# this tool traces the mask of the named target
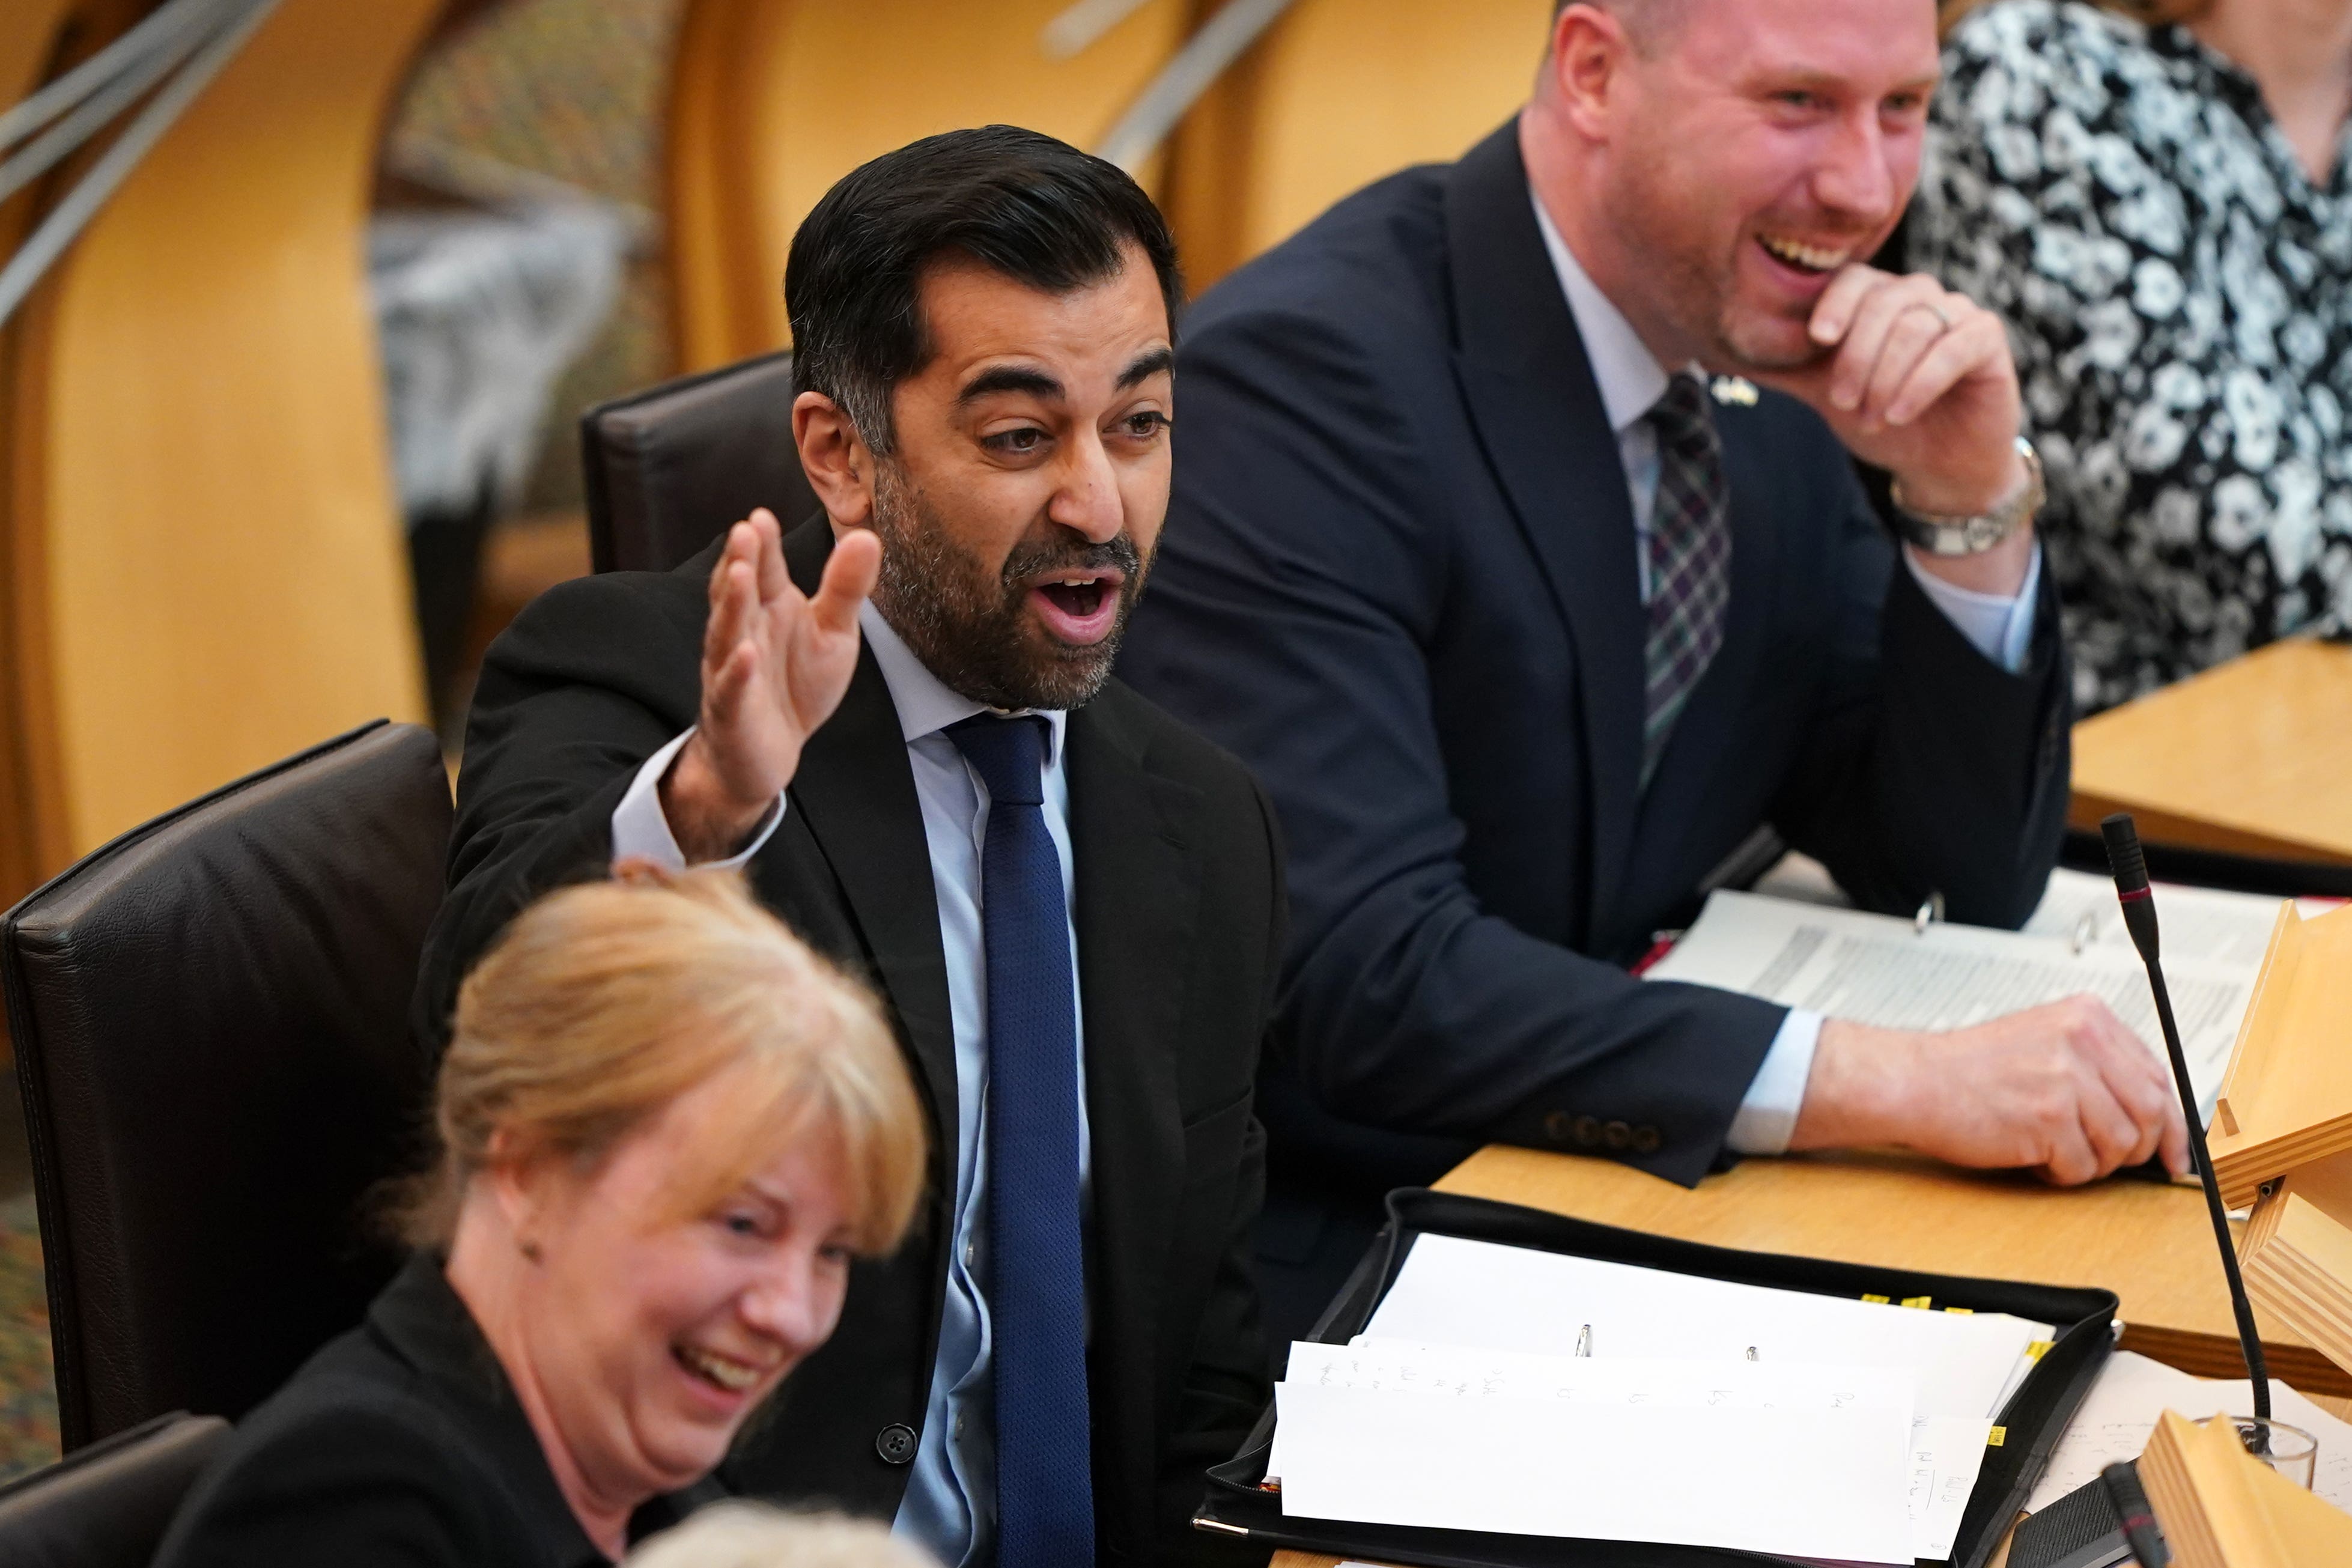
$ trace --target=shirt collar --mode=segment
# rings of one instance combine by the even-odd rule
[[[860,626],[883,675],[900,721],[903,739],[909,744],[979,713],[1001,710],[955,691],[940,679],[898,634],[870,598],[860,605]],[[1045,766],[1055,767],[1060,755],[1068,715],[1064,710],[1022,710],[1045,719],[1049,730]]]
[[[1528,193],[1539,229],[1583,344],[1612,432],[1620,436],[1648,413],[1666,391],[1669,376],[1620,311],[1588,275],[1557,228],[1531,185]]]

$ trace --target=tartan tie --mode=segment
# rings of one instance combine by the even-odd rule
[[[1648,541],[1650,593],[1647,608],[1645,707],[1642,784],[1646,788],[1682,709],[1722,644],[1728,596],[1731,546],[1727,492],[1720,441],[1710,416],[1705,385],[1697,376],[1677,373],[1647,416],[1657,438],[1660,470]]]
[[[988,1031],[987,1140],[990,1222],[989,1307],[992,1334],[998,1568],[1093,1568],[1095,1554],[1078,1152],[1076,1022],[1068,919],[1060,861],[1043,815],[1043,770],[1049,731],[1043,718],[978,715],[946,731],[988,788],[990,806],[982,849],[982,905]]]

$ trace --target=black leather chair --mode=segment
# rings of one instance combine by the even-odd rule
[[[273,1390],[321,1342],[356,1323],[398,1259],[361,1211],[372,1186],[414,1163],[428,1079],[406,1021],[423,938],[441,897],[452,801],[436,739],[423,728],[376,721],[228,785],[100,847],[0,917],[0,974],[24,1103],[46,1258],[61,1433],[68,1452],[176,1408],[236,1418]]]
[[[219,1418],[175,1411],[82,1448],[62,1460],[0,1487],[0,1568],[147,1568],[183,1498],[205,1466],[221,1450],[231,1426]]]
[[[673,381],[591,407],[583,416],[580,427],[593,570],[669,570],[690,557],[758,505],[770,508],[787,530],[817,510],[819,503],[802,469],[792,432],[793,377],[791,354],[785,351]]]

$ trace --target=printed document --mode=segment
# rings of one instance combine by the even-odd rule
[[[1720,890],[1711,895],[1699,920],[1645,978],[1713,984],[1839,1018],[1894,1028],[1943,1030],[1963,1027],[2083,992],[2100,996],[2159,1058],[2167,1059],[2144,967],[2115,919],[2078,945],[2071,935],[2013,932],[1938,922],[1920,931],[1909,921]],[[2194,1091],[2208,1120],[2258,973],[2263,943],[2252,941],[2250,919],[2200,915],[2192,921],[2183,921],[2224,956],[2212,957],[2167,933],[2165,970]],[[2044,931],[2095,913],[2091,902],[2053,883],[2057,899]],[[2160,895],[2168,919],[2177,895]]]

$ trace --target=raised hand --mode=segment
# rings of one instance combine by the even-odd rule
[[[689,864],[725,858],[757,827],[794,774],[805,742],[836,708],[855,670],[859,643],[857,608],[874,587],[880,563],[880,542],[866,530],[847,532],[838,541],[814,598],[804,595],[790,578],[781,552],[781,531],[773,514],[762,507],[732,528],[709,583],[710,608],[702,653],[700,712],[697,730],[661,785],[662,805],[672,832]]]
[[[2020,431],[2021,401],[2016,372],[2000,319],[1925,275],[1897,277],[1857,263],[1843,269],[1822,291],[1808,325],[1811,342],[1829,353],[1801,370],[1759,374],[1757,380],[1799,397],[1817,410],[1853,454],[1896,475],[1908,504],[1924,511],[1963,515],[1985,512],[2022,489],[2027,476],[2012,443]],[[2028,546],[2016,546],[2015,576],[2021,582]]]
[[[1966,1167],[2031,1169],[2055,1184],[2080,1184],[2159,1154],[2176,1174],[2189,1170],[2186,1126],[2164,1065],[2103,1003],[2085,994],[2035,1007],[1972,1027],[1938,1034],[1877,1029],[1834,1020],[1824,1025],[1791,1148],[1820,1148],[1895,1142]]]

